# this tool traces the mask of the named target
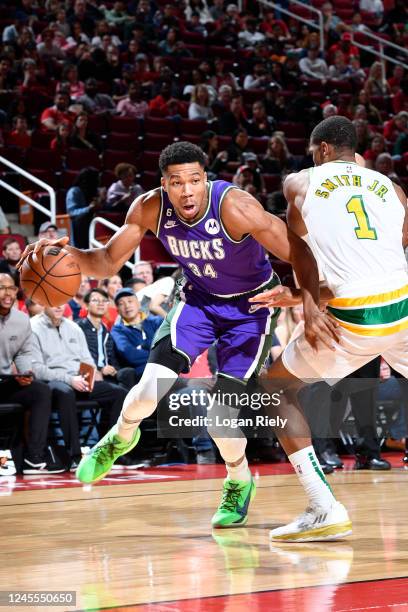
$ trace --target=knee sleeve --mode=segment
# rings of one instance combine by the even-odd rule
[[[125,399],[122,413],[128,420],[141,420],[151,415],[154,411],[158,403],[171,388],[178,377],[178,373],[165,366],[153,363],[147,363],[145,370],[138,384],[129,391]]]

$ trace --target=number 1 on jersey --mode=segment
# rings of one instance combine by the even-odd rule
[[[377,234],[375,229],[370,226],[370,222],[364,206],[363,197],[360,195],[356,195],[351,198],[347,203],[346,207],[348,212],[355,215],[358,224],[355,228],[355,232],[358,239],[362,239],[377,240]]]

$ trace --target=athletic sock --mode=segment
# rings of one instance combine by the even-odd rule
[[[251,473],[248,466],[248,462],[245,455],[239,465],[235,466],[231,466],[226,463],[227,474],[228,472],[228,478],[232,480],[239,480],[249,482],[251,479]]]
[[[121,413],[118,420],[117,426],[117,432],[118,436],[127,442],[130,442],[133,438],[136,430],[140,424],[141,420],[132,420],[128,419]]]
[[[322,470],[314,450],[313,446],[308,446],[292,454],[288,457],[309,499],[310,505],[314,507],[317,506],[325,510],[330,508],[336,500]]]

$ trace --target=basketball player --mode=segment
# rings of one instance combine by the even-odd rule
[[[407,201],[403,190],[385,176],[355,163],[356,132],[353,125],[346,117],[334,116],[321,122],[312,132],[310,141],[315,167],[288,176],[284,184],[284,193],[288,203],[288,225],[298,236],[306,236],[320,266],[327,287],[321,288],[321,298],[328,302],[327,310],[340,327],[340,341],[332,352],[326,345],[315,354],[303,334],[288,345],[279,359],[269,368],[264,384],[273,384],[273,378],[283,379],[290,390],[290,401],[277,407],[288,419],[288,424],[280,440],[309,498],[309,505],[306,511],[292,523],[270,531],[272,540],[307,541],[338,538],[351,533],[351,523],[346,510],[335,498],[318,466],[310,438],[310,431],[296,400],[297,392],[307,382],[324,379],[331,385],[380,355],[404,377],[408,377],[408,275],[404,249],[408,242]],[[285,287],[278,287],[248,300],[268,307],[291,306],[300,303],[298,292]]]
[[[116,273],[133,254],[148,229],[154,232],[172,256],[183,268],[186,279],[182,295],[160,328],[153,344],[149,360],[140,381],[127,396],[118,422],[81,461],[77,471],[78,479],[89,484],[107,475],[117,457],[130,451],[138,442],[140,435],[139,422],[153,413],[158,402],[172,387],[180,372],[187,371],[197,357],[218,338],[217,355],[219,367],[218,388],[222,390],[223,381],[235,381],[239,391],[252,374],[258,373],[270,348],[272,335],[279,309],[259,309],[253,312],[248,298],[279,283],[265,254],[265,249],[293,265],[300,283],[305,314],[305,335],[313,348],[322,343],[331,348],[336,339],[336,324],[318,309],[319,295],[317,266],[309,247],[280,220],[266,212],[252,196],[224,181],[207,181],[205,170],[205,156],[200,148],[190,143],[180,142],[168,146],[161,154],[159,163],[162,174],[161,187],[138,197],[131,206],[124,225],[103,248],[84,251],[68,246],[84,274],[102,278]],[[222,501],[212,521],[214,528],[240,525],[246,523],[249,503],[256,490],[245,455],[246,439],[242,437],[217,436],[215,431],[215,441],[226,464],[228,475],[225,481]],[[26,248],[25,256],[31,249],[37,250],[50,241],[41,241]],[[66,241],[55,243],[65,246]]]

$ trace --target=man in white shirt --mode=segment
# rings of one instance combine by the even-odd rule
[[[321,80],[325,82],[329,76],[329,70],[327,64],[324,59],[318,58],[319,52],[319,48],[309,48],[307,53],[307,57],[303,58],[299,61],[299,67],[304,76],[315,79]]]

